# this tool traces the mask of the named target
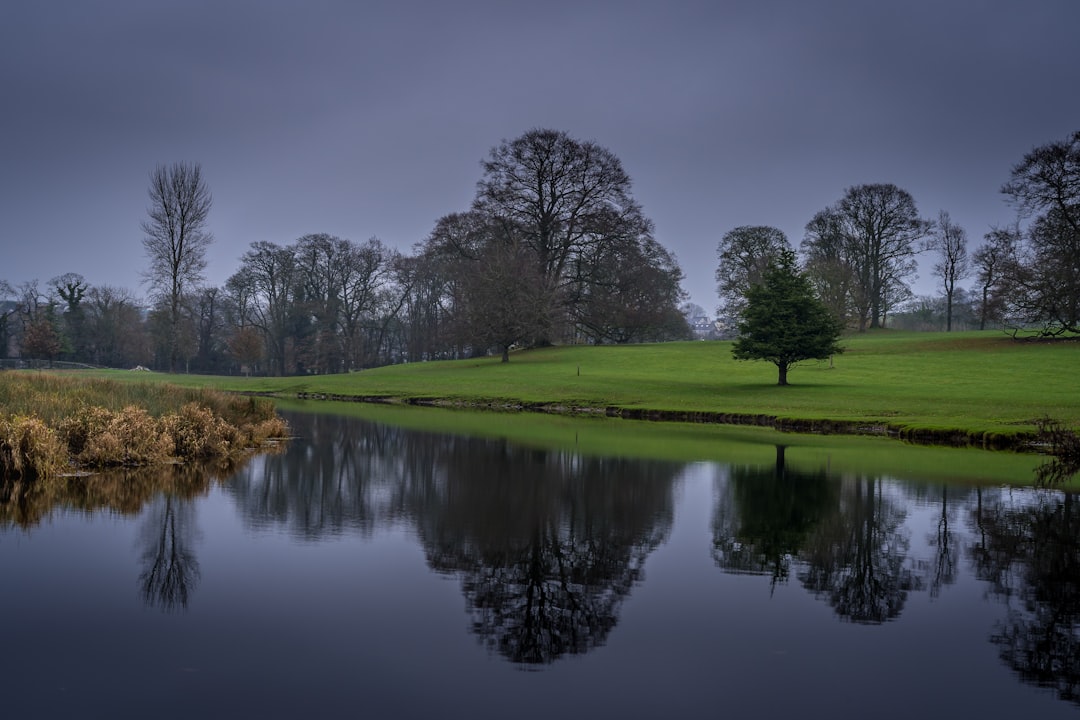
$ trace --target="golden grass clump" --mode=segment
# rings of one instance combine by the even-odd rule
[[[5,475],[27,480],[41,478],[60,472],[68,465],[68,454],[64,445],[55,432],[38,418],[23,416],[0,417],[0,476]]]
[[[58,422],[57,429],[60,435],[66,441],[70,454],[77,457],[81,455],[90,439],[107,431],[113,414],[103,407],[91,406],[83,406]]]
[[[132,405],[110,415],[106,423],[85,439],[80,452],[74,454],[77,462],[83,465],[98,467],[119,465],[126,466],[136,466],[156,464],[168,461],[173,456],[173,443],[170,434],[162,432],[161,423],[150,416],[146,410]],[[69,435],[69,449],[73,449]]]
[[[163,431],[173,442],[175,456],[184,459],[196,459],[214,457],[224,457],[244,448],[238,445],[239,433],[237,428],[231,425],[208,408],[193,402],[184,405],[178,413],[165,416],[162,420]]]
[[[283,439],[289,436],[290,429],[287,422],[283,418],[276,416],[261,421],[251,426],[248,435],[247,441],[250,446],[259,446],[268,440],[277,439]]]
[[[59,473],[72,462],[81,467],[130,467],[160,464],[174,460],[202,460],[212,458],[232,458],[271,439],[288,437],[288,426],[276,415],[272,402],[264,398],[230,396],[218,391],[153,384],[120,383],[110,380],[61,377],[44,373],[28,374],[3,372],[0,381],[0,479],[34,479]]]

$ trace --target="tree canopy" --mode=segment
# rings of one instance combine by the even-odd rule
[[[1080,332],[1080,130],[1065,140],[1049,143],[1032,150],[1012,170],[1010,179],[1001,189],[1016,207],[1022,219],[1030,218],[1018,262],[1012,266],[1013,303],[1018,323],[1042,323],[1042,335]]]
[[[652,236],[653,227],[632,195],[630,178],[613,152],[590,141],[578,141],[562,131],[536,128],[515,139],[501,142],[487,156],[471,211],[442,217],[423,247],[427,269],[445,274],[443,310],[458,346],[475,353],[495,348],[506,360],[509,344],[534,345],[560,341],[598,343],[685,339],[690,331],[678,308],[685,297],[681,287],[682,273],[673,255]]]
[[[787,385],[787,371],[800,361],[812,359],[825,359],[842,351],[839,341],[842,327],[816,295],[809,278],[797,268],[794,251],[785,250],[767,266],[760,283],[754,285],[746,292],[746,303],[742,321],[738,324],[739,336],[733,346],[732,353],[736,360],[768,360],[778,367],[778,385]]]
[[[149,263],[145,280],[164,315],[163,324],[167,349],[167,365],[170,370],[177,370],[182,353],[181,338],[185,295],[201,282],[206,265],[205,254],[214,239],[206,227],[213,197],[202,176],[200,164],[175,163],[169,166],[161,165],[150,173],[148,218],[140,225],[144,234],[143,244]]]
[[[815,277],[815,283],[829,290],[829,296],[842,291],[842,297],[829,297],[829,304],[852,314],[860,330],[884,326],[887,312],[911,292],[906,282],[916,273],[917,242],[929,233],[932,223],[919,217],[914,200],[909,193],[892,184],[866,184],[848,188],[839,202],[820,212],[808,223],[803,248],[808,260],[807,268]]]
[[[762,274],[769,262],[785,249],[791,249],[786,235],[780,230],[770,226],[739,226],[725,233],[718,245],[717,291],[722,305],[722,310],[729,319],[738,319],[745,305],[745,295],[750,286],[759,281]]]

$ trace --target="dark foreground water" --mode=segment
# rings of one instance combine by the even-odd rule
[[[263,456],[222,480],[180,473],[157,479],[72,481],[59,505],[9,502],[0,524],[0,718],[244,717],[489,718],[1054,718],[1080,715],[1080,501],[1058,492],[916,484],[900,479],[795,468],[778,447],[773,462],[755,465],[627,460],[524,448],[502,441],[418,433],[337,417],[298,414],[290,419],[300,436],[283,454]]]

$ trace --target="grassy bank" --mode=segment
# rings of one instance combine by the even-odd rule
[[[31,480],[56,475],[78,468],[151,465],[169,462],[233,457],[272,438],[285,436],[287,427],[275,414],[269,399],[242,397],[208,389],[184,388],[161,383],[122,383],[115,380],[40,373],[0,372],[0,478]]]
[[[777,387],[775,366],[761,362],[732,361],[729,342],[697,342],[631,346],[559,347],[516,353],[507,365],[496,358],[407,364],[342,375],[277,378],[234,378],[168,375],[154,378],[186,385],[294,396],[298,394],[323,395],[337,399],[382,398],[405,402],[520,407],[554,410],[577,408],[624,416],[764,423],[791,429],[886,433],[929,442],[1005,447],[1034,434],[1036,420],[1047,415],[1075,428],[1080,425],[1080,342],[1020,343],[996,331],[960,333],[898,333],[886,331],[848,338],[846,352],[832,361],[806,363],[791,371],[789,387]],[[108,378],[145,379],[142,374],[109,370]]]

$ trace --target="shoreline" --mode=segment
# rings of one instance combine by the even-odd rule
[[[604,417],[646,421],[767,427],[786,433],[886,437],[917,445],[978,448],[993,451],[1007,451],[1045,454],[1037,433],[1021,432],[1006,435],[992,432],[976,432],[959,428],[910,428],[893,424],[825,419],[786,418],[768,414],[665,410],[640,408],[573,406],[555,402],[529,403],[509,401],[471,400],[425,397],[408,397],[389,395],[354,395],[301,391],[290,394],[275,392],[248,392],[240,394],[286,399],[383,404],[504,412],[538,413],[584,417]]]

